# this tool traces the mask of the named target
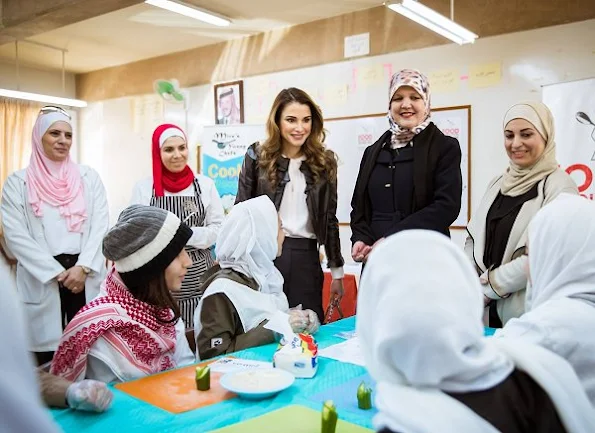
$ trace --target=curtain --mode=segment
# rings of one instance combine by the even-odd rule
[[[32,130],[39,112],[42,106],[38,103],[7,98],[0,98],[0,120],[2,127],[0,130],[0,186],[1,188],[6,178],[13,172],[27,166],[31,151],[31,138]]]
[[[0,98],[0,192],[7,177],[12,173],[27,166],[31,151],[31,142],[32,130],[39,112],[42,106],[38,103],[7,98]],[[1,218],[0,219],[0,259],[5,260],[12,264],[13,258],[5,248]]]

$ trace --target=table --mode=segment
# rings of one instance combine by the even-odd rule
[[[204,433],[258,416],[291,404],[298,404],[320,411],[325,391],[349,382],[357,382],[362,378],[368,378],[366,369],[360,366],[319,357],[319,367],[316,376],[311,379],[297,379],[292,387],[271,399],[253,402],[236,398],[181,414],[173,414],[151,405],[113,388],[114,400],[111,408],[103,414],[80,412],[69,409],[50,409],[52,416],[65,433],[114,433],[118,432],[169,433]],[[355,316],[322,326],[316,337],[321,349],[346,340],[335,336],[338,332],[352,331],[355,327]],[[266,361],[271,361],[276,348],[275,343],[264,346],[243,350],[232,355],[239,358]],[[338,406],[340,418],[365,427],[372,428],[372,418],[375,411],[343,410]],[[488,336],[490,331],[486,329]]]
[[[365,368],[355,365],[319,357],[319,367],[316,376],[311,379],[297,379],[292,387],[273,398],[256,402],[247,401],[237,398],[192,411],[175,415],[141,401],[113,388],[114,400],[111,408],[103,414],[86,413],[67,409],[51,409],[51,414],[65,433],[112,433],[120,432],[167,433],[190,432],[203,433],[270,412],[290,404],[300,404],[316,410],[321,409],[322,401],[316,401],[315,396],[328,388],[366,374]],[[345,340],[333,336],[339,332],[354,330],[355,326],[355,316],[322,327],[316,336],[320,349]],[[239,358],[266,361],[271,361],[276,348],[275,343],[264,346],[243,350],[232,355]],[[370,428],[372,414],[361,410],[361,414],[349,413],[340,413],[341,419]]]

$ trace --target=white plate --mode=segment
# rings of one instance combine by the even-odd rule
[[[290,373],[281,369],[271,368],[269,369],[261,369],[233,372],[223,375],[220,380],[221,386],[229,391],[233,392],[246,399],[262,399],[270,397],[291,386],[296,378]]]

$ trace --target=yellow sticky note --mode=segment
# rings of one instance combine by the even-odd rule
[[[328,87],[324,89],[324,101],[327,106],[339,105],[343,104],[347,102],[348,94],[348,87],[346,83],[344,85]]]
[[[384,84],[384,68],[382,64],[373,64],[360,67],[357,71],[357,79],[358,85],[365,88],[371,86],[378,84]]]
[[[471,65],[469,69],[469,86],[474,88],[487,87],[498,85],[500,83],[502,75],[500,62]]]
[[[459,75],[459,71],[455,69],[448,69],[444,70],[433,71],[429,75],[430,89],[432,93],[442,93],[455,92],[459,90],[460,80]]]

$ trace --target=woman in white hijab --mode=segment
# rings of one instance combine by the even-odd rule
[[[468,235],[465,245],[465,252],[477,271],[485,297],[484,301],[489,307],[489,326],[500,328],[511,318],[518,317],[524,312],[525,290],[527,282],[525,271],[526,261],[525,250],[528,225],[539,209],[564,192],[578,194],[577,186],[565,171],[559,167],[556,157],[555,131],[553,115],[545,104],[538,102],[526,102],[513,105],[505,114],[503,124],[504,146],[509,158],[509,166],[504,173],[493,179],[467,227]]]
[[[284,236],[274,203],[266,196],[260,196],[234,205],[224,222],[216,241],[216,257],[218,265],[207,272],[207,278],[203,287],[204,293],[194,314],[194,331],[198,359],[204,360],[215,356],[269,343],[275,342],[274,332],[263,327],[267,319],[279,310],[290,313],[290,322],[295,332],[307,331],[311,333],[319,328],[318,316],[311,310],[294,310],[290,312],[287,298],[283,291],[283,277],[272,261],[281,254]]]
[[[573,366],[593,406],[595,406],[595,339],[592,334],[595,329],[595,204],[579,196],[563,194],[539,212],[529,227],[528,253],[529,257],[528,276],[530,283],[527,288],[526,311],[519,319],[513,319],[496,334],[500,337],[519,338],[540,345],[562,356]]]
[[[595,416],[574,372],[565,360],[539,346],[483,337],[482,316],[483,298],[476,274],[462,251],[446,237],[429,231],[411,230],[389,237],[371,253],[358,295],[357,330],[370,374],[377,381],[376,406],[379,411],[373,422],[378,432],[428,433],[493,432],[513,433],[522,432],[595,432]]]

